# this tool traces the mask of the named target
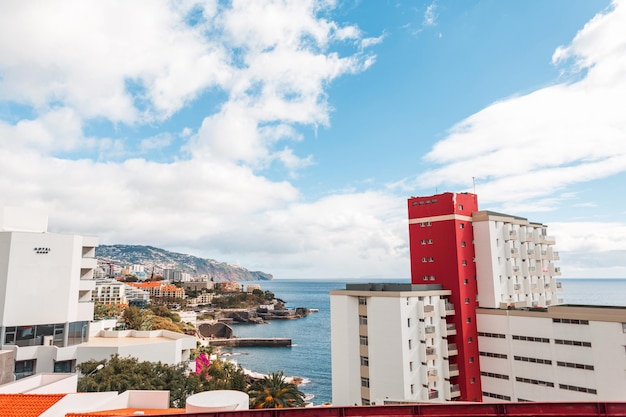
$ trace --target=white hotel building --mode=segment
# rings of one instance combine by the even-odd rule
[[[92,293],[95,289],[94,270],[97,266],[95,251],[98,242],[98,238],[52,233],[47,232],[48,216],[38,211],[0,205],[0,349],[11,353],[15,362],[14,373],[17,379],[37,373],[48,372],[74,372],[76,364],[91,359],[107,359],[113,354],[133,355],[142,360],[159,360],[165,363],[178,363],[188,359],[190,350],[196,347],[196,337],[165,331],[141,332],[132,331],[120,332],[110,331],[116,321],[93,323],[94,304],[92,300]]]
[[[346,290],[331,291],[331,337],[333,404],[341,406],[391,403],[399,401],[442,401],[454,399],[459,395],[458,387],[450,383],[449,378],[458,373],[458,369],[447,360],[457,355],[456,345],[449,343],[448,338],[456,334],[455,325],[445,319],[454,315],[454,307],[447,301],[451,291],[443,290],[437,285],[387,284],[346,284]]]
[[[410,402],[460,400],[493,402],[501,401],[623,401],[626,394],[626,307],[580,306],[566,305],[558,296],[561,286],[557,279],[561,270],[554,264],[560,257],[554,249],[555,239],[547,235],[547,226],[520,217],[478,210],[476,195],[446,193],[409,199],[409,224],[412,284],[381,284],[347,285],[345,290],[331,291],[331,323],[333,404],[346,405],[405,401]]]

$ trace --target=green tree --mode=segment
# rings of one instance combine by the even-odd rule
[[[300,391],[294,383],[285,382],[284,371],[270,373],[262,380],[257,380],[249,387],[248,392],[250,399],[250,407],[255,409],[266,408],[277,408],[300,407],[304,406],[304,393]]]
[[[134,306],[129,306],[124,310],[123,317],[125,324],[126,329],[139,330],[152,330],[151,323],[151,319],[152,313],[150,312]]]
[[[127,390],[170,390],[170,406],[179,408],[184,407],[186,398],[190,395],[205,390],[199,377],[194,374],[188,375],[186,364],[172,365],[150,362],[140,362],[135,358],[121,358],[117,354],[106,361],[90,361],[79,364],[77,367],[84,376],[79,379],[77,388],[79,392],[95,392],[112,391],[123,392]],[[97,369],[98,365],[104,365],[101,369]]]

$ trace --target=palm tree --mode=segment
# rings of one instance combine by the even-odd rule
[[[304,393],[299,390],[296,384],[285,381],[284,371],[273,372],[266,376],[262,380],[258,380],[253,383],[248,390],[250,398],[250,406],[255,409],[266,408],[279,408],[300,407],[304,406]]]

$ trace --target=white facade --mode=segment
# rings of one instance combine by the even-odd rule
[[[441,290],[440,286],[431,286],[404,284],[348,284],[346,290],[331,291],[331,337],[333,405],[342,406],[404,401],[445,401],[459,396],[458,387],[449,385],[450,373],[458,372],[449,365],[448,357],[456,354],[455,346],[447,341],[446,337],[455,334],[454,325],[446,322],[446,316],[455,314],[447,299],[450,291]]]
[[[559,260],[559,254],[554,249],[555,238],[547,236],[545,225],[530,222],[523,218],[485,211],[474,212],[472,218],[478,290],[478,302],[481,307],[493,308],[522,307],[542,307],[559,304],[563,301],[556,296],[561,289],[561,283],[557,282],[556,277],[561,275],[560,268],[553,262]]]
[[[480,361],[483,401],[623,401],[626,390],[626,307],[570,306],[562,305],[542,310],[521,310],[477,309],[477,320],[479,335]]]
[[[19,378],[36,372],[71,371],[74,365],[75,346],[86,339],[88,323],[93,317],[93,305],[91,294],[95,286],[92,273],[96,267],[95,248],[98,243],[97,238],[74,235],[65,235],[47,232],[47,216],[37,211],[0,207],[0,214],[0,309],[0,344],[3,349],[13,350],[16,363],[16,374]]]
[[[146,332],[118,332],[103,330],[115,326],[115,321],[92,323],[94,306],[91,294],[97,289],[93,271],[97,268],[95,249],[98,243],[97,238],[47,233],[47,217],[38,212],[0,207],[0,349],[11,351],[15,362],[14,374],[18,379],[38,373],[55,372],[74,372],[76,364],[93,359],[109,359],[112,354],[135,357],[142,361],[158,361],[170,364],[180,363],[189,359],[190,350],[196,347],[196,337],[166,331]],[[113,281],[102,282],[95,294],[104,302],[122,301],[126,292],[139,292],[148,298],[147,292],[130,288]]]

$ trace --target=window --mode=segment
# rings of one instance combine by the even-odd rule
[[[473,377],[470,378],[470,383],[473,384],[475,383],[475,378]]]
[[[414,394],[414,384],[411,384],[410,386],[410,390],[411,394]]]
[[[55,361],[54,364],[54,372],[57,373],[70,373],[74,372],[73,369],[73,360],[67,360],[65,361]]]
[[[626,323],[622,323],[622,329],[623,333],[626,333]]]
[[[511,401],[511,397],[509,396],[498,394],[487,392],[483,391],[482,394],[487,397],[494,398],[507,401]],[[518,401],[520,401],[521,403],[521,401],[518,397]]]
[[[578,341],[572,340],[555,339],[555,344],[564,345],[577,346],[588,347],[592,347],[592,344],[589,342]]]
[[[509,357],[505,354],[496,353],[488,352],[482,352],[482,351],[478,353],[480,354],[478,355],[482,356],[496,358],[502,359],[506,359]]]
[[[370,386],[370,382],[369,378],[363,377],[361,377],[361,386],[364,387],[369,388]]]
[[[574,363],[569,362],[557,361],[557,366],[577,369],[590,370],[594,370],[594,366],[590,365]]]
[[[466,323],[471,323],[471,318],[469,317],[466,318]]]
[[[544,359],[528,357],[518,356],[514,356],[514,360],[532,363],[551,365],[552,361],[548,359]]]
[[[369,405],[371,404],[369,399],[362,398],[362,405]]]
[[[466,303],[464,304],[469,304],[470,300],[469,298],[465,298],[464,302]]]
[[[559,388],[573,391],[582,392],[593,394],[597,394],[597,390],[595,389],[580,387],[563,384],[559,384]]]
[[[412,341],[410,338],[408,341],[408,348],[411,349],[412,349]]]
[[[530,384],[543,386],[554,387],[554,383],[546,381],[532,379],[526,378],[516,377],[516,381]]]
[[[464,223],[460,223],[459,226],[462,230],[463,229],[465,228],[465,224]]]
[[[474,363],[474,357],[470,357],[468,361],[470,363]]]
[[[366,336],[360,336],[360,345],[367,346],[368,344],[368,337]]]
[[[498,379],[509,380],[509,376],[507,375],[494,373],[481,371],[481,375],[484,376],[485,376]]]
[[[467,261],[465,260],[466,259],[462,260],[462,265],[465,266],[467,265]]]
[[[358,301],[359,305],[367,305],[367,299],[364,297],[358,297]]]
[[[458,205],[459,210],[463,210],[463,205],[461,204]]]
[[[35,360],[26,360],[22,361],[16,361],[14,371],[15,369],[15,375],[16,379],[20,379],[34,374],[35,364]]]
[[[461,241],[461,247],[466,247],[466,242],[465,241]]]
[[[407,320],[407,326],[410,327],[411,327],[411,320],[409,317]]]
[[[361,356],[360,358],[360,362],[361,366],[369,366],[369,358],[365,356]]]
[[[359,324],[362,325],[367,325],[367,316],[359,315]]]
[[[472,337],[468,337],[467,340],[468,343],[472,343],[473,341]]]
[[[409,363],[409,369],[412,373],[413,369],[413,363],[411,360]]]
[[[468,283],[468,279],[464,279],[463,281],[464,285],[467,285]]]

